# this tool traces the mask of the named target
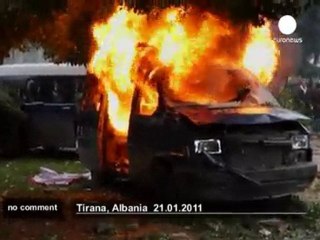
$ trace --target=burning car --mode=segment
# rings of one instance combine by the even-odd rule
[[[201,17],[195,13],[186,13],[175,8],[171,8],[158,14],[155,22],[148,16],[122,8],[118,10],[105,22],[100,22],[92,28],[96,46],[89,67],[90,75],[79,120],[80,124],[78,130],[80,158],[99,180],[113,179],[118,176],[126,177],[138,189],[147,189],[158,196],[188,200],[246,200],[285,196],[304,189],[312,182],[316,174],[317,166],[312,161],[312,153],[308,131],[300,122],[309,119],[298,113],[283,109],[267,89],[268,84],[272,81],[278,63],[279,51],[270,31],[270,23],[257,28],[250,25],[240,28],[216,16],[206,13]],[[145,32],[146,27],[150,29],[150,33]]]
[[[135,186],[152,189],[159,193],[171,194],[181,199],[245,200],[284,196],[303,190],[313,181],[317,171],[317,166],[312,161],[312,151],[310,146],[309,131],[298,121],[309,119],[298,113],[281,108],[275,99],[268,90],[259,84],[255,77],[246,70],[213,66],[206,67],[208,81],[213,77],[220,77],[223,83],[218,90],[216,84],[214,89],[204,88],[203,94],[212,94],[216,98],[219,92],[222,99],[217,104],[207,103],[202,104],[175,99],[173,95],[163,89],[163,84],[159,84],[158,89],[159,97],[157,110],[150,116],[144,115],[141,106],[141,90],[137,87],[134,92],[129,123],[128,141],[128,176]],[[80,158],[85,162],[90,161],[89,168],[107,178],[112,171],[116,172],[121,165],[106,166],[102,167],[99,163],[97,145],[85,145],[96,141],[97,137],[96,131],[98,122],[96,117],[96,121],[91,121],[91,127],[87,123],[86,133],[80,139]],[[111,137],[105,136],[104,141],[108,149],[108,138],[113,145]],[[206,81],[201,79],[201,85]],[[159,77],[156,72],[154,78]],[[232,87],[227,85],[232,82]],[[118,141],[117,147],[121,146]],[[238,85],[233,84],[238,81]]]

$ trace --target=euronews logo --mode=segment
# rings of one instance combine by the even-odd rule
[[[279,43],[302,43],[303,41],[303,40],[300,36],[299,38],[295,37],[289,37],[296,31],[297,27],[297,23],[295,19],[290,15],[285,15],[280,18],[278,24],[279,31],[284,35],[288,36],[286,37],[277,37],[273,39]]]

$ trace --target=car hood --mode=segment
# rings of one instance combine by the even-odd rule
[[[249,107],[227,108],[212,108],[204,106],[181,106],[175,109],[175,111],[187,117],[191,121],[195,124],[199,125],[203,125],[212,123],[235,124],[248,124],[246,125],[259,124],[272,123],[284,121],[310,120],[309,118],[297,112],[286,109],[279,107]]]

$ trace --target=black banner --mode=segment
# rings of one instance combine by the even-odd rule
[[[3,201],[2,208],[3,218],[52,218],[65,219],[65,215],[79,216],[114,216],[135,215],[139,216],[148,215],[166,216],[197,215],[306,215],[306,206],[303,204],[293,204],[289,202],[276,204],[274,201],[271,203],[264,202],[228,203],[205,202],[191,203],[148,203],[125,201],[118,202],[104,201],[86,201],[78,200],[67,204],[58,199],[35,199],[33,198],[27,199],[8,198]]]

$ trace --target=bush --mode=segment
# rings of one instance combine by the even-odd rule
[[[280,94],[277,98],[277,99],[282,107],[301,113],[310,117],[312,116],[312,111],[308,103],[307,103],[300,98],[297,93],[295,93],[293,89],[289,88],[285,88]]]
[[[21,150],[22,144],[22,138],[24,127],[26,121],[26,117],[24,113],[20,109],[19,97],[12,88],[1,86],[0,91],[0,154],[7,156],[14,156],[18,154]]]
[[[305,128],[306,127],[310,130],[318,132],[320,130],[319,123],[313,119],[313,114],[311,106],[308,102],[303,100],[293,89],[289,88],[285,88],[280,94],[277,98],[281,106],[288,109],[298,112],[305,115],[312,119],[310,120],[305,120],[300,122],[304,124]]]

